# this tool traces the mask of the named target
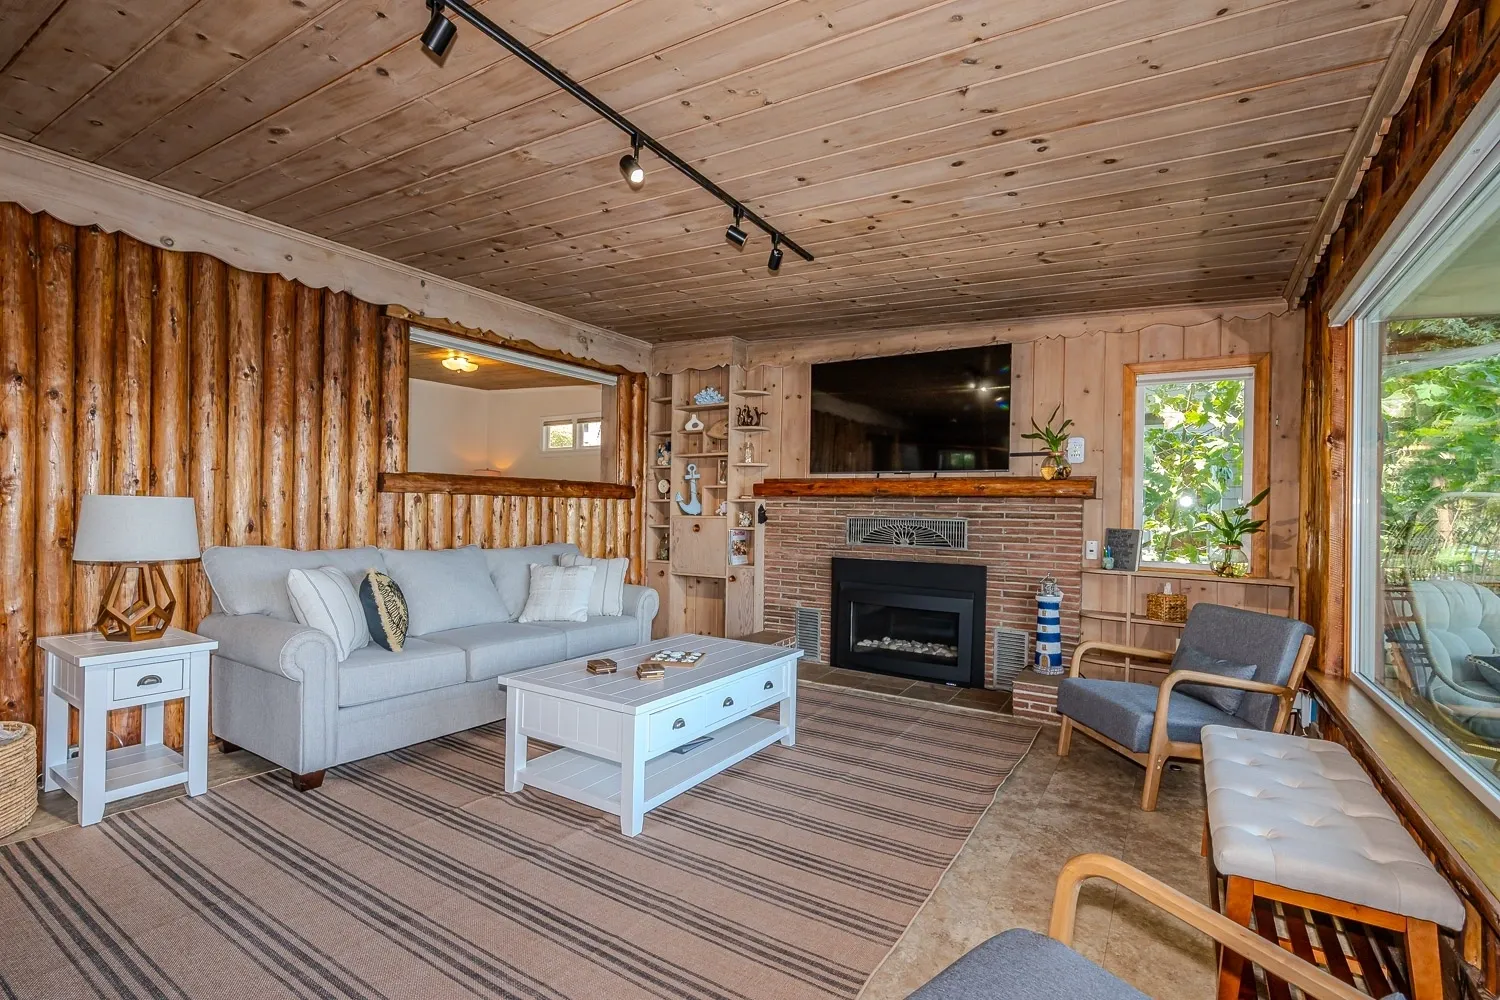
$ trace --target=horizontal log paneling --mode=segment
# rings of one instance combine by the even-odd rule
[[[770,479],[755,484],[754,493],[756,497],[1023,497],[1041,497],[1091,499],[1096,498],[1096,480],[1092,477],[1077,477],[1061,480],[1048,480],[1037,477],[996,477],[930,477]]]
[[[230,267],[208,257],[152,247],[126,236],[78,229],[0,202],[0,619],[0,717],[40,723],[38,636],[89,627],[100,596],[100,568],[71,564],[73,511],[84,493],[121,492],[195,497],[202,545],[272,543],[311,549],[322,542],[417,547],[478,543],[497,547],[573,539],[590,555],[637,554],[631,579],[641,579],[638,484],[553,484],[480,479],[482,485],[420,482],[416,493],[378,493],[378,476],[400,483],[406,459],[408,324],[348,296]],[[211,607],[200,565],[166,567],[180,599],[177,624],[191,629]],[[644,432],[622,408],[618,446],[642,452],[620,470],[633,476],[644,461]],[[139,710],[111,717],[112,744],[139,740]],[[620,384],[628,398],[642,397],[643,376],[624,376]],[[181,743],[181,712],[168,710],[167,739]]]
[[[772,0],[683,5],[679,0],[525,0],[504,6],[505,25],[819,256],[816,265],[790,260],[774,280],[764,272],[766,240],[757,232],[743,254],[723,245],[724,206],[672,170],[652,165],[646,189],[632,192],[618,181],[619,131],[465,25],[445,62],[430,60],[416,41],[427,20],[422,4],[271,4],[250,19],[210,0],[131,6],[130,18],[89,0],[62,0],[58,14],[34,32],[0,71],[0,132],[481,289],[501,292],[646,340],[746,331],[745,337],[818,332],[879,317],[888,326],[1257,298],[1282,293],[1329,196],[1341,199],[1385,108],[1440,0],[1110,0],[841,2],[826,10]],[[233,18],[236,49],[205,45],[179,66],[181,32],[219,39]],[[598,328],[566,331],[575,345],[606,338]]]
[[[382,473],[379,478],[379,490],[391,493],[419,493],[476,496],[565,497],[594,497],[632,500],[637,494],[634,486],[622,483],[535,479],[490,476],[403,472],[399,473]]]

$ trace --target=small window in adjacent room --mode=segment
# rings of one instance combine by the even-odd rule
[[[602,437],[602,421],[597,415],[544,420],[542,424],[542,449],[550,452],[595,449],[600,448]]]
[[[1264,486],[1263,442],[1257,441],[1258,412],[1264,405],[1264,354],[1246,358],[1214,359],[1200,363],[1143,363],[1126,366],[1126,399],[1131,401],[1133,422],[1127,429],[1133,486],[1133,526],[1143,531],[1141,562],[1207,567],[1219,558],[1204,518],[1208,513],[1236,508]]]

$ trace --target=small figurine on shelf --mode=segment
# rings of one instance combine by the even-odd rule
[[[751,513],[747,511],[742,511],[737,514],[737,522],[739,527],[746,528],[752,527],[753,523],[753,517]]]
[[[720,500],[715,510],[715,516],[724,516],[727,514],[728,504],[726,500]]]
[[[664,562],[670,560],[670,539],[668,533],[662,532],[658,540],[656,552],[656,559]]]
[[[689,432],[697,432],[705,430],[705,425],[696,413],[692,413],[684,424],[683,430]]]
[[[727,401],[723,393],[716,388],[710,386],[699,390],[693,397],[693,404],[701,406],[705,406],[721,404]]]
[[[755,464],[755,456],[754,445],[752,441],[746,441],[743,447],[743,452],[742,456],[744,465],[751,465]]]
[[[671,463],[671,445],[670,441],[665,441],[657,444],[655,461],[656,467],[669,467]]]
[[[759,408],[747,405],[743,405],[737,408],[736,425],[741,428],[761,426],[765,412]]]

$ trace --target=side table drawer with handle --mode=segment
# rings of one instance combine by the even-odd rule
[[[165,695],[183,691],[185,684],[185,661],[180,658],[117,667],[111,673],[111,695],[114,703],[129,702],[139,698],[159,698]]]

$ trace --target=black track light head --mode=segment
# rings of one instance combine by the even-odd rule
[[[633,191],[638,191],[643,188],[646,177],[644,169],[640,162],[640,141],[633,136],[632,147],[632,152],[622,157],[619,163],[619,169],[629,188]]]
[[[451,46],[457,31],[456,25],[444,16],[445,6],[440,2],[428,3],[432,10],[431,18],[421,37],[421,43],[425,50],[435,57],[441,59]]]
[[[726,230],[726,241],[742,251],[748,239],[748,233],[740,226],[743,216],[742,211],[737,208],[734,213],[734,222]]]
[[[780,235],[773,235],[772,240],[773,245],[768,260],[768,270],[773,273],[779,272],[784,254],[779,245],[780,241]]]

